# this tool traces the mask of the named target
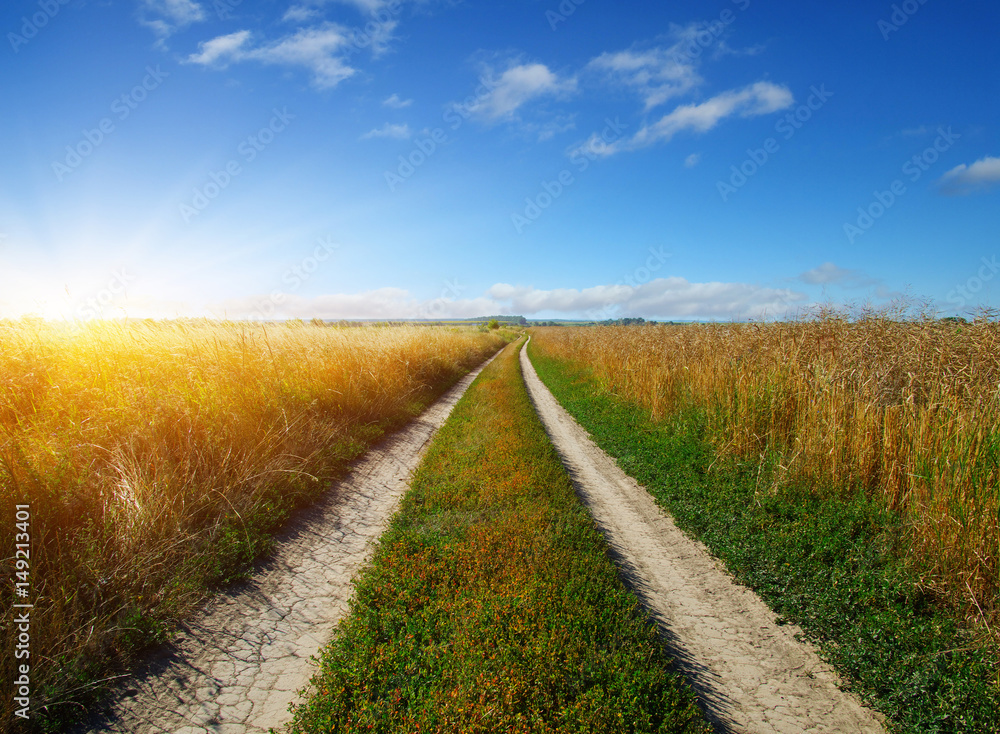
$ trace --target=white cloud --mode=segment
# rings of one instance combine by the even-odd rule
[[[408,107],[413,103],[413,99],[402,100],[398,94],[394,92],[391,96],[383,100],[382,105],[394,109],[402,109]]]
[[[287,22],[304,22],[312,19],[319,15],[319,10],[315,7],[311,7],[307,5],[291,5],[282,17],[282,21]]]
[[[763,52],[766,47],[762,44],[758,44],[744,48],[736,48],[729,46],[725,40],[720,40],[713,55],[714,58],[721,58],[727,56],[755,56]]]
[[[742,56],[759,54],[763,49],[762,45],[738,50],[725,42],[725,27],[717,22],[713,24],[696,22],[683,25],[671,24],[666,43],[650,47],[638,45],[626,50],[601,54],[587,63],[586,70],[602,75],[607,81],[621,85],[638,93],[643,100],[647,111],[664,104],[673,98],[684,95],[705,83],[698,69],[711,48],[715,46],[714,58],[732,55]]]
[[[588,64],[588,69],[604,73],[609,78],[634,89],[642,96],[647,110],[663,104],[672,98],[685,94],[701,84],[703,80],[696,70],[696,61],[680,53],[683,40],[669,47],[658,47],[646,50],[631,50],[602,54]]]
[[[788,289],[775,289],[740,283],[692,283],[681,277],[659,278],[639,286],[618,284],[598,286],[581,290],[572,289],[541,290],[530,287],[496,284],[486,294],[507,306],[506,311],[528,315],[543,312],[552,312],[603,319],[609,317],[594,314],[611,314],[665,319],[704,318],[759,318],[765,316],[781,316],[806,299],[805,295]]]
[[[680,106],[657,122],[643,127],[630,139],[609,144],[593,137],[576,150],[607,156],[626,150],[634,150],[652,145],[658,142],[667,142],[680,132],[687,131],[703,133],[712,129],[721,121],[734,115],[746,118],[768,114],[792,106],[793,96],[787,87],[767,82],[759,82],[740,89],[727,91],[700,103]]]
[[[203,8],[197,3],[190,0],[145,0],[144,4],[148,9],[156,11],[165,16],[180,26],[203,20],[206,16]]]
[[[831,262],[827,262],[799,275],[796,280],[811,285],[819,285],[825,287],[835,285],[850,289],[875,288],[876,294],[883,298],[888,292],[882,280],[871,277],[860,270],[842,268]]]
[[[657,279],[641,285],[603,285],[582,289],[557,289],[547,290],[501,283],[494,285],[479,297],[462,299],[419,299],[401,288],[385,288],[354,294],[334,294],[312,297],[284,294],[279,300],[264,295],[226,301],[209,309],[214,314],[231,318],[259,318],[265,313],[267,318],[384,319],[430,319],[479,317],[497,313],[510,313],[530,317],[552,312],[564,317],[601,320],[626,316],[640,316],[652,319],[743,319],[786,316],[806,305],[806,295],[790,289],[777,289],[742,283],[693,283],[678,277]]]
[[[387,122],[380,128],[376,128],[361,136],[361,140],[376,138],[409,139],[412,134],[408,124],[392,124]]]
[[[684,165],[688,168],[692,168],[698,165],[700,161],[701,155],[696,153],[693,153],[686,157]]]
[[[951,195],[965,195],[984,190],[1000,182],[1000,157],[991,157],[987,156],[970,165],[961,164],[945,173],[939,181],[942,192]]]
[[[143,0],[140,7],[140,22],[153,30],[161,41],[172,35],[175,31],[191,24],[205,20],[206,14],[202,6],[192,0]]]
[[[553,139],[557,135],[567,132],[576,128],[575,115],[557,115],[553,118],[545,122],[535,123],[525,123],[521,125],[522,131],[532,136],[537,136],[537,141],[542,142]]]
[[[332,1],[352,6],[369,19],[349,30],[348,34],[354,45],[354,51],[369,49],[376,57],[388,50],[390,43],[394,38],[394,33],[399,24],[399,17],[403,4],[407,0],[299,0],[297,4],[291,5],[281,20],[288,22],[304,22],[314,19],[322,13],[319,7]]]
[[[247,29],[215,38],[208,41],[199,43],[199,53],[189,55],[187,62],[205,65],[222,65],[232,60],[239,60],[243,47],[250,38],[251,33]]]
[[[567,95],[577,91],[577,82],[575,78],[561,78],[544,64],[534,63],[511,66],[499,76],[488,75],[484,83],[490,90],[464,109],[469,113],[489,121],[512,119],[521,107],[532,100],[544,97],[558,97]]]
[[[337,24],[326,23],[319,26],[302,29],[271,43],[247,49],[250,31],[240,31],[199,44],[199,53],[190,55],[186,61],[192,63],[221,66],[251,60],[266,64],[292,66],[304,66],[312,71],[314,84],[320,88],[331,88],[357,72],[336,55],[347,46],[349,42],[343,28]]]
[[[229,300],[209,309],[212,313],[234,319],[253,318],[283,319],[287,318],[360,319],[377,319],[381,320],[412,319],[469,318],[497,313],[500,304],[488,298],[466,299],[417,299],[406,290],[388,287],[355,294],[332,294],[314,297],[304,297],[292,294],[282,294],[281,300],[266,296],[259,296]]]
[[[363,13],[367,14],[374,15],[380,10],[390,4],[389,0],[337,0],[337,2],[353,6]]]
[[[827,262],[822,265],[801,274],[798,278],[801,281],[808,284],[819,284],[823,285],[841,282],[857,275],[857,271],[841,268],[831,262]]]

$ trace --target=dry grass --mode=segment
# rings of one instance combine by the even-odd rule
[[[93,324],[79,330],[36,322],[0,322],[0,496],[6,510],[0,532],[4,556],[14,552],[13,504],[30,504],[32,520],[31,653],[34,715],[76,686],[91,686],[137,647],[155,637],[202,598],[205,586],[239,573],[251,558],[267,548],[270,535],[294,507],[316,498],[352,457],[385,430],[408,419],[452,381],[502,345],[501,337],[469,330],[415,327],[337,328],[198,323]],[[0,679],[13,681],[11,614],[5,614],[0,631]],[[4,610],[13,602],[13,558],[6,559],[3,592]],[[10,721],[9,698],[0,705],[0,716]]]
[[[829,313],[820,318],[793,323],[617,327],[543,330],[540,340],[550,355],[591,365],[603,387],[646,408],[655,420],[690,406],[704,409],[712,442],[726,454],[757,461],[773,480],[757,491],[782,491],[790,487],[812,487],[814,491],[853,491],[861,487],[901,513],[908,527],[906,555],[925,584],[973,620],[995,626],[998,618],[1000,471],[1000,324],[985,320],[966,325],[924,319],[898,320],[869,314],[856,320]]]

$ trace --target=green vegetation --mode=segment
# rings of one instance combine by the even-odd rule
[[[5,563],[0,601],[7,611],[15,601],[15,581],[30,577],[32,690],[31,731],[58,729],[103,692],[106,677],[127,668],[142,648],[163,640],[214,586],[240,578],[271,545],[272,537],[295,509],[318,499],[350,461],[383,435],[405,423],[504,343],[504,334],[422,327],[335,329],[302,324],[272,325],[205,322],[95,322],[82,327],[26,321],[0,323],[0,501],[12,519],[14,505],[31,505],[31,569],[16,576],[14,558]],[[0,627],[0,679],[14,681],[16,628],[10,615]],[[10,520],[0,526],[0,545],[13,557],[15,527]],[[0,721],[14,721],[12,696],[0,700]]]
[[[1000,707],[1000,667],[995,646],[963,629],[953,612],[938,606],[897,553],[905,530],[898,516],[864,493],[829,492],[804,480],[782,484],[771,481],[780,464],[776,455],[761,463],[723,454],[710,443],[707,409],[687,406],[651,420],[649,410],[600,388],[591,367],[551,357],[544,338],[533,339],[529,350],[539,375],[564,406],[624,470],[644,485],[684,530],[704,541],[740,581],[754,589],[788,622],[799,624],[865,700],[889,716],[892,729],[907,732],[997,732]]]
[[[313,698],[295,709],[294,732],[606,732],[709,732],[690,692],[668,666],[654,628],[620,581],[590,516],[581,504],[526,395],[517,358],[517,345],[512,345],[476,380],[434,442],[372,562],[358,580],[350,615],[339,625],[334,640],[322,653],[320,673],[313,679]]]

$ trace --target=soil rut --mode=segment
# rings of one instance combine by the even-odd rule
[[[778,626],[774,613],[750,590],[737,584],[702,544],[687,537],[644,489],[597,446],[540,381],[524,349],[520,356],[523,375],[536,409],[584,501],[607,540],[625,578],[657,622],[676,663],[699,694],[705,713],[719,731],[765,733],[842,732],[884,732],[879,716],[861,705],[853,695],[838,688],[838,675],[820,659],[813,648],[795,638],[802,631],[794,625]]]
[[[251,582],[212,598],[205,608],[182,628],[179,636],[124,688],[110,715],[76,731],[148,734],[155,732],[241,734],[267,731],[290,721],[289,705],[316,670],[310,660],[330,638],[335,625],[347,612],[353,577],[368,558],[396,508],[432,436],[442,426],[455,404],[489,360],[464,378],[409,425],[369,451],[344,480],[331,489],[326,500],[310,510],[277,540],[274,556]]]

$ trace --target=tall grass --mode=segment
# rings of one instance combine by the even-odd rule
[[[34,716],[67,714],[88,688],[95,687],[137,648],[155,639],[203,598],[206,586],[236,577],[268,547],[271,535],[295,507],[319,497],[351,458],[382,433],[410,418],[448,385],[502,344],[500,336],[467,330],[411,327],[349,329],[209,323],[95,323],[80,329],[36,322],[0,322],[0,494],[5,512],[0,534],[4,557],[14,554],[14,504],[31,505],[31,652]],[[13,681],[14,631],[5,612],[0,630],[0,679]],[[5,611],[13,602],[13,559],[7,558],[2,593]],[[0,703],[0,716],[11,721],[9,696]]]
[[[793,323],[652,326],[541,330],[539,342],[551,356],[591,365],[603,388],[643,407],[656,420],[689,406],[705,409],[711,442],[725,454],[760,463],[760,476],[769,478],[758,491],[848,492],[863,489],[903,516],[907,529],[903,552],[926,588],[973,620],[995,628],[998,615],[1000,544],[1000,324],[984,320],[965,325],[928,319],[901,320],[870,314],[854,319],[832,313],[819,318]]]

